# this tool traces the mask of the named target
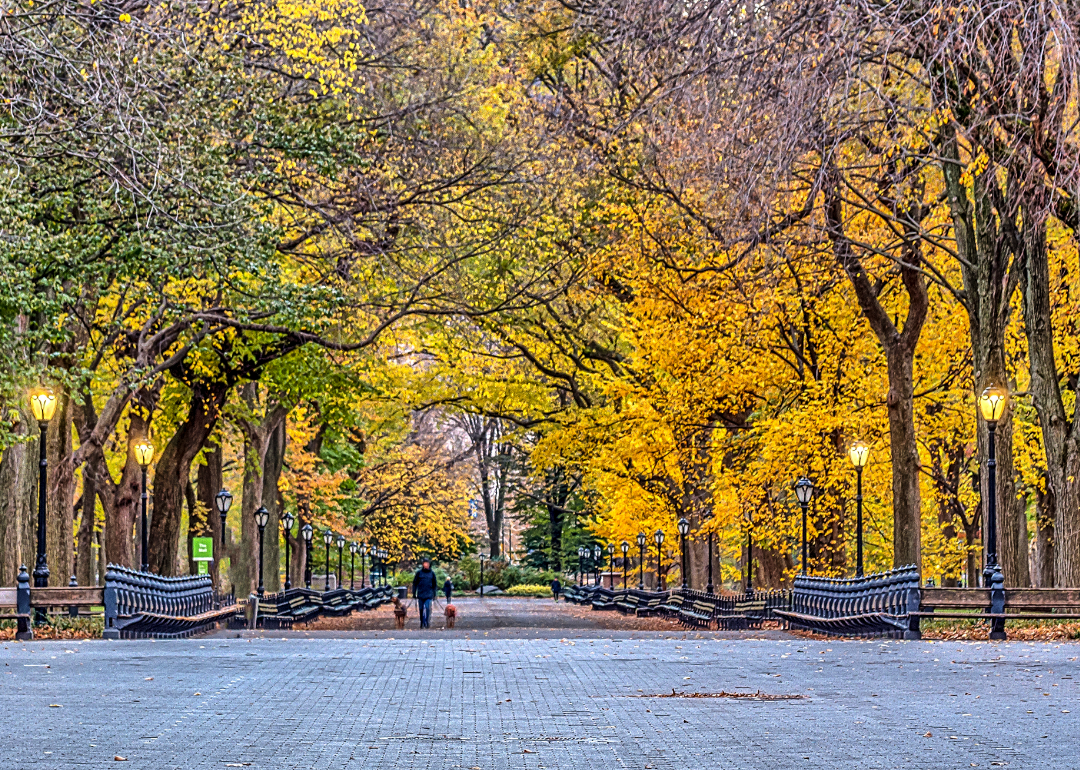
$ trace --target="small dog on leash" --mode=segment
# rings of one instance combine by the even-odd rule
[[[447,604],[444,609],[446,621],[446,628],[453,629],[455,625],[457,612],[455,605],[451,604]]]
[[[393,599],[396,628],[403,631],[408,613],[407,607],[401,602],[399,598],[395,596]]]

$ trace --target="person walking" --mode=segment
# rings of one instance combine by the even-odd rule
[[[551,586],[551,590],[553,594],[554,599],[557,603],[561,590],[561,583],[557,578],[552,581]]]
[[[412,586],[413,596],[418,602],[420,609],[420,620],[421,628],[429,628],[432,602],[437,594],[437,580],[429,559],[424,559],[420,570],[415,573]]]
[[[448,576],[443,585],[442,590],[445,596],[448,605],[451,601],[452,597],[453,585],[451,580]]]

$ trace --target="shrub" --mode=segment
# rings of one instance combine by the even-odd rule
[[[552,596],[550,586],[538,584],[520,584],[511,587],[505,592],[511,596],[546,597]]]

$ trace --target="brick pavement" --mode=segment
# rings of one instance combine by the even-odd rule
[[[1080,644],[841,641],[821,642],[795,638],[731,638],[714,634],[645,632],[624,639],[602,630],[576,637],[515,638],[506,626],[500,634],[397,636],[383,632],[380,638],[237,638],[224,635],[179,641],[2,644],[3,768],[123,767],[128,768],[384,768],[388,770],[636,768],[642,770],[710,768],[1078,768]],[[757,692],[806,696],[798,701],[650,697],[676,693]]]

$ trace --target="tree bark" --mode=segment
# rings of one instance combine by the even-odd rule
[[[161,575],[175,575],[181,527],[184,492],[190,481],[190,471],[192,462],[215,427],[230,387],[225,381],[197,382],[192,389],[188,414],[167,444],[154,468],[153,489],[153,515],[150,526],[149,563],[151,571]]]
[[[62,461],[72,455],[72,400],[69,393],[63,391],[58,394],[56,411],[47,429],[47,451],[49,470],[47,489],[47,553],[50,571],[49,585],[54,586],[67,586],[74,571],[74,513],[75,481],[72,463]]]
[[[1049,501],[1054,505],[1053,524],[1054,584],[1060,586],[1080,586],[1080,439],[1080,422],[1075,417],[1070,421],[1066,413],[1054,351],[1049,267],[1046,246],[1045,223],[1034,219],[1029,223],[1025,214],[1023,241],[1023,289],[1025,330],[1028,342],[1030,377],[1029,389],[1039,417],[1047,466]]]
[[[204,462],[198,466],[196,477],[196,494],[199,505],[208,510],[208,527],[215,544],[214,560],[209,564],[209,571],[214,585],[220,587],[221,565],[228,552],[220,517],[216,507],[216,496],[223,487],[222,454],[220,446],[209,446],[204,449],[203,456]]]
[[[75,575],[80,586],[88,586],[93,584],[95,557],[93,547],[96,518],[97,499],[95,475],[83,472],[83,491],[80,507],[80,514],[76,545],[76,560]]]
[[[36,441],[20,441],[5,449],[0,460],[0,585],[15,586],[20,565],[25,565],[32,571],[35,555],[36,501],[34,497],[38,470],[37,464]],[[20,423],[12,431],[27,430],[28,426],[36,426],[28,412],[21,410]]]
[[[920,465],[914,419],[913,363],[915,350],[928,312],[929,300],[925,279],[919,271],[922,260],[917,237],[908,237],[905,242],[903,258],[899,262],[900,277],[908,295],[908,308],[903,330],[899,330],[879,302],[877,291],[869,279],[845,232],[843,204],[834,181],[826,191],[826,226],[837,260],[847,275],[854,289],[858,303],[886,356],[889,390],[886,400],[889,422],[894,520],[893,537],[893,566],[900,567],[912,564],[921,566],[921,516]]]

